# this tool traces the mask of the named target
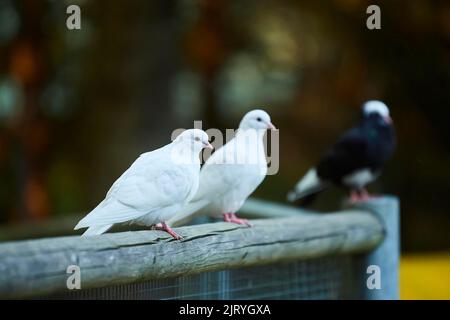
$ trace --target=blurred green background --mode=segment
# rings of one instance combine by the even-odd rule
[[[368,30],[366,9],[373,1],[355,0],[279,1],[235,0],[187,1],[147,0],[115,1],[0,0],[0,227],[5,231],[17,225],[88,212],[101,200],[112,183],[139,154],[168,143],[173,129],[193,127],[193,120],[203,120],[203,128],[235,128],[245,112],[258,106],[271,113],[273,122],[280,130],[280,172],[276,175],[267,177],[254,196],[284,202],[286,193],[342,131],[357,121],[361,103],[368,99],[381,99],[390,106],[398,134],[398,150],[379,181],[372,186],[372,191],[397,195],[401,198],[402,248],[404,252],[440,251],[450,249],[450,127],[450,1],[384,1],[381,5],[381,30]],[[82,29],[69,31],[66,27],[66,6],[77,3],[81,8]],[[318,199],[315,209],[338,210],[344,192],[335,190]]]

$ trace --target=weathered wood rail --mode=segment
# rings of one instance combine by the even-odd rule
[[[185,238],[180,241],[175,241],[164,232],[156,231],[141,231],[114,233],[88,238],[82,238],[75,236],[11,242],[0,244],[0,298],[21,298],[46,295],[67,290],[66,282],[70,274],[66,273],[68,266],[75,265],[80,267],[82,289],[145,281],[155,279],[168,278],[203,272],[313,258],[336,254],[367,252],[377,247],[384,239],[384,229],[383,222],[369,210],[354,209],[328,214],[311,214],[291,208],[271,204],[268,210],[279,216],[288,216],[278,218],[252,221],[252,229],[224,222],[183,227],[175,229]],[[253,210],[262,210],[263,202],[254,202]]]

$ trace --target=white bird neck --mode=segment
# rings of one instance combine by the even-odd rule
[[[245,154],[250,157],[256,159],[258,163],[262,163],[265,165],[266,162],[265,157],[265,153],[263,139],[264,135],[267,130],[263,129],[248,129],[240,128],[236,133],[235,139],[237,151],[240,154]]]
[[[267,130],[265,129],[257,129],[241,127],[237,130],[235,138],[239,139],[243,137],[247,138],[250,137],[255,137],[259,143],[260,140],[262,142],[263,137]]]

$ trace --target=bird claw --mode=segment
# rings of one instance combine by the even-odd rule
[[[183,237],[182,236],[178,234],[164,222],[160,223],[158,223],[151,226],[151,230],[159,230],[164,231],[171,235],[174,239],[179,240],[183,239]]]
[[[183,237],[175,232],[171,229],[171,231],[167,230],[164,230],[168,233],[176,240],[182,240],[183,238]]]
[[[245,225],[249,227],[251,227],[251,225],[248,221],[247,219],[243,219],[239,218],[233,213],[225,213],[224,215],[223,213],[224,221],[227,222],[234,223],[236,224]]]

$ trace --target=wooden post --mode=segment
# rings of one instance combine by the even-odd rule
[[[400,249],[400,227],[399,202],[397,198],[390,196],[373,199],[373,200],[356,205],[356,208],[370,212],[379,219],[384,228],[385,236],[383,242],[375,249],[361,258],[359,276],[357,281],[360,282],[362,298],[370,300],[394,300],[399,299],[399,271]],[[376,274],[379,270],[381,284],[380,288],[374,288]]]

